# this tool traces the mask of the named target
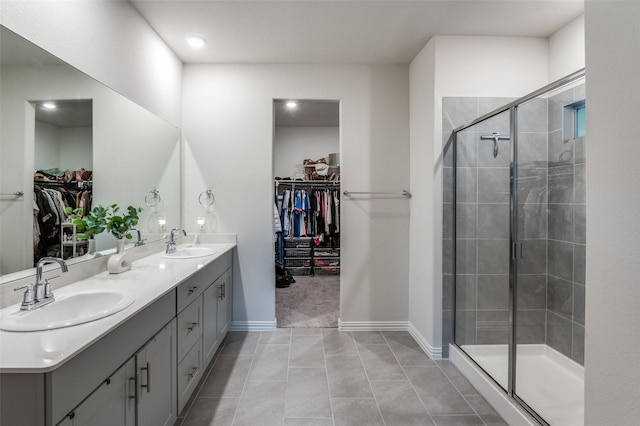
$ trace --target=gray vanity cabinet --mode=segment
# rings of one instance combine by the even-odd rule
[[[129,361],[108,378],[81,404],[61,422],[58,426],[135,426],[135,384],[129,380],[135,376],[135,359],[131,357]]]
[[[59,426],[165,426],[174,424],[177,416],[174,402],[176,389],[175,380],[175,351],[176,345],[175,334],[175,319],[162,329],[140,350],[104,382],[79,405],[65,417]]]
[[[229,330],[231,322],[232,302],[232,270],[228,269],[221,277],[218,281],[217,289],[218,293],[217,308],[217,330],[218,340],[221,342],[224,337]]]
[[[177,417],[177,413],[174,401],[176,400],[176,360],[175,356],[176,350],[176,343],[175,320],[167,325],[142,348],[136,355],[136,372],[137,426],[164,426],[173,425]]]
[[[178,286],[160,297],[133,317],[122,323],[55,370],[48,372],[0,373],[0,425],[41,426],[61,425],[66,426],[159,426],[172,425],[188,401],[229,328],[231,320],[231,282],[232,252],[227,252],[214,261],[204,266]]]

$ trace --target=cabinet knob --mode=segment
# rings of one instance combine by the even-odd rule
[[[193,331],[197,326],[198,328],[199,323],[197,322],[192,322],[190,326],[189,326],[186,328],[190,331],[189,332]]]

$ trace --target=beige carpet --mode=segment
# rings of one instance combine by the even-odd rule
[[[277,328],[298,328],[302,327],[313,328],[334,328],[338,327],[339,307],[339,276],[295,276],[296,282],[287,288],[276,288],[276,310]]]

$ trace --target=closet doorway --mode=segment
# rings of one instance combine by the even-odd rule
[[[318,328],[338,327],[340,296],[340,156],[339,101],[323,100],[275,99],[273,103],[274,119],[273,147],[274,235],[276,310],[277,328],[313,327]]]

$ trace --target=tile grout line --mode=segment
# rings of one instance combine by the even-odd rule
[[[243,384],[242,390],[240,395],[238,398],[238,403],[235,409],[233,419],[231,425],[234,426],[236,419],[238,410],[243,396],[244,396],[246,385],[248,381],[251,370],[255,359],[255,355],[257,350],[258,343],[260,339],[261,333],[259,333],[258,337],[258,341],[256,342],[256,346],[254,349],[253,354],[249,368],[247,372],[247,375]],[[235,354],[236,358],[240,354]],[[229,340],[231,336],[231,331],[229,338]]]
[[[373,396],[373,399],[376,405],[378,412],[383,423],[386,426],[386,422],[382,413],[374,391],[367,370],[364,365],[358,346],[358,342],[353,335],[352,335],[358,356],[362,365],[366,377]],[[381,335],[383,334],[380,331],[377,332]],[[391,350],[391,349],[387,343],[387,347]],[[383,341],[384,339],[386,344],[386,342],[383,335]],[[394,357],[395,359],[395,354]]]
[[[446,373],[440,366],[437,362],[435,367],[439,368],[442,373],[445,377],[451,384],[458,393],[465,401],[473,411],[475,414],[483,423],[486,426],[486,423],[483,418],[479,415],[477,411],[462,392],[460,390],[453,382],[450,377]],[[461,414],[459,415],[463,415],[465,414]]]
[[[325,366],[325,371],[327,383],[327,388],[328,392],[330,409],[331,413],[331,418],[333,426],[335,426],[335,417],[333,407],[331,392],[331,390],[329,382],[327,361],[326,357],[327,357],[324,344],[324,337],[325,337],[321,329],[321,341],[323,354],[323,358]]]
[[[382,333],[384,339],[387,343],[398,364],[406,377],[409,384],[418,398],[427,415],[434,425],[436,425],[435,421],[432,415],[426,406],[423,401],[409,377],[406,371],[404,366],[400,363],[395,353],[391,347],[388,343],[386,336]],[[425,354],[429,359],[428,355]],[[429,367],[424,367],[427,368]],[[375,393],[374,396],[375,398]]]

